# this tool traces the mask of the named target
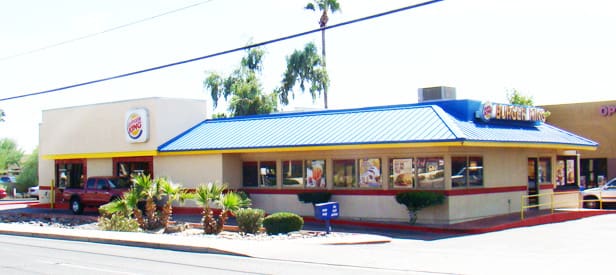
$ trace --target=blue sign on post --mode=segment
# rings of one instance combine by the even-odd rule
[[[326,202],[328,203],[324,203],[316,204],[314,205],[315,217],[316,218],[320,220],[324,220],[326,223],[326,232],[329,234],[331,230],[330,220],[335,219],[339,217],[339,203],[337,202]]]

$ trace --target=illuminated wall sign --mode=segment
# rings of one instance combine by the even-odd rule
[[[606,105],[600,107],[600,114],[603,116],[612,116],[615,112],[616,114],[616,105]]]
[[[476,116],[484,121],[495,120],[518,121],[541,122],[545,122],[545,110],[537,107],[516,105],[502,104],[486,102],[487,103],[482,104],[481,108]]]
[[[140,108],[142,109],[134,109],[130,110],[126,113],[125,120],[125,125],[124,127],[126,135],[126,140],[130,143],[140,143],[147,142],[149,137],[148,118],[148,113],[146,109]]]

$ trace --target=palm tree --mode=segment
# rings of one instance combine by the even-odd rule
[[[283,74],[283,78],[281,82],[281,87],[277,88],[276,92],[282,105],[287,105],[289,102],[288,98],[290,93],[294,97],[293,89],[298,81],[299,87],[303,93],[307,87],[312,97],[313,103],[315,102],[318,93],[324,92],[329,84],[329,81],[322,57],[318,55],[316,46],[312,43],[307,43],[303,50],[295,50],[291,55],[286,58],[287,64],[287,68]]]
[[[340,10],[340,6],[337,0],[313,0],[307,4],[305,8],[311,10],[316,11],[316,6],[322,13],[319,21],[319,25],[322,30],[322,48],[323,66],[325,67],[326,54],[325,47],[325,29],[323,29],[327,26],[328,20],[328,10],[334,13]],[[328,107],[327,94],[327,85],[324,90],[324,106],[326,110]]]
[[[174,201],[180,201],[181,204],[190,196],[186,189],[183,189],[180,185],[174,184],[167,180],[163,178],[158,179],[159,185],[159,191],[160,200],[164,202],[160,220],[161,225],[165,228],[167,228],[169,220],[171,219],[172,211],[172,206]]]
[[[221,185],[217,184],[209,183],[206,185],[199,185],[193,197],[198,204],[203,206],[202,221],[205,234],[217,234],[221,232],[228,218],[229,214],[238,210],[243,207],[247,207],[251,204],[249,199],[244,199],[238,194],[232,191],[225,192],[228,187],[225,183]],[[220,214],[215,218],[212,206],[216,207],[220,207]]]
[[[219,233],[216,219],[214,217],[213,211],[211,207],[219,201],[222,194],[226,189],[227,185],[223,184],[223,185],[214,184],[210,182],[206,185],[199,185],[195,192],[194,197],[195,201],[204,208],[202,212],[202,221],[205,234],[215,234]]]

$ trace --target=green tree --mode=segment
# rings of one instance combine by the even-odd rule
[[[238,116],[260,114],[267,114],[277,110],[277,101],[275,93],[264,94],[258,75],[262,69],[262,59],[265,52],[260,48],[253,48],[246,51],[246,56],[242,58],[240,66],[228,76],[224,77],[214,72],[210,73],[206,78],[204,82],[204,87],[209,91],[213,101],[214,108],[218,107],[218,102],[222,97],[226,102],[230,96],[231,98],[228,109],[231,113],[230,116]]]
[[[329,80],[323,59],[318,55],[316,47],[313,43],[307,43],[303,50],[295,50],[291,55],[286,57],[287,65],[286,71],[283,74],[283,78],[281,82],[281,87],[277,88],[276,93],[277,93],[281,104],[286,105],[289,103],[289,93],[294,99],[293,89],[298,81],[301,92],[305,92],[307,82],[309,86],[309,91],[312,97],[313,103],[316,101],[317,93],[320,97],[321,92],[325,93],[326,89],[329,84]]]
[[[7,138],[0,139],[0,168],[4,174],[10,165],[14,165],[21,166],[21,160],[23,156],[23,150],[19,149],[15,141]]]
[[[514,90],[507,92],[507,98],[510,104],[522,105],[529,106],[534,106],[534,104],[532,96],[527,96],[523,95],[516,90],[517,89],[512,89]]]
[[[322,30],[321,32],[322,36],[322,49],[323,67],[325,67],[326,54],[325,45],[325,29],[324,29],[327,25],[329,19],[328,14],[329,10],[332,14],[340,10],[340,6],[337,0],[313,0],[306,5],[305,9],[313,10],[314,12],[318,8],[321,13],[321,16],[319,21],[319,25]],[[324,98],[324,108],[326,109],[328,108],[327,93],[327,87],[326,85],[323,92]]]
[[[18,187],[20,192],[25,192],[29,186],[30,187],[38,185],[38,148],[36,148],[29,157],[28,157],[23,166],[20,174],[17,178]]]

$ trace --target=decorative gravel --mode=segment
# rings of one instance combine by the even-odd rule
[[[190,225],[188,229],[179,232],[171,233],[163,233],[163,230],[143,232],[145,234],[160,234],[180,236],[200,238],[215,238],[245,240],[283,240],[296,239],[319,238],[331,238],[352,235],[351,233],[330,232],[330,234],[320,231],[305,231],[305,230],[276,235],[268,235],[265,233],[249,234],[238,232],[224,231],[217,235],[208,234],[204,234],[202,228],[197,228]],[[41,217],[35,216],[27,216],[16,214],[0,214],[0,223],[9,223],[26,224],[34,226],[73,229],[100,230],[97,225],[96,217],[74,216],[45,216]]]

